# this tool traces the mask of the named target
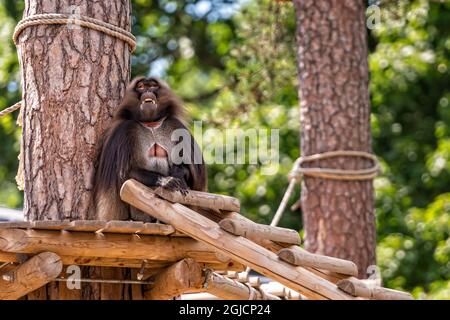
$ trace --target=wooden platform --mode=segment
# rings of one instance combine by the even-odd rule
[[[338,299],[342,300],[363,299],[412,299],[410,294],[376,286],[372,286],[356,278],[358,271],[355,264],[350,261],[310,253],[298,246],[301,242],[297,231],[257,224],[231,210],[240,210],[239,200],[231,197],[190,191],[187,195],[149,188],[133,180],[129,180],[123,186],[121,192],[122,200],[165,223],[145,223],[133,221],[99,221],[95,220],[61,221],[0,222],[0,299],[17,299],[50,282],[55,281],[65,266],[78,265],[139,269],[134,284],[150,279],[152,284],[146,299],[167,299],[186,294],[188,299],[196,297],[230,299]],[[261,285],[260,281],[243,272],[248,267],[273,280],[270,285]],[[30,270],[35,270],[35,275],[29,279]]]

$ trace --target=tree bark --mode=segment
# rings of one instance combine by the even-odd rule
[[[92,181],[96,151],[99,138],[110,122],[110,117],[123,96],[130,76],[130,54],[128,45],[121,40],[96,31],[68,24],[69,25],[43,25],[27,28],[21,33],[18,47],[21,67],[23,102],[23,125],[24,193],[24,212],[27,220],[37,220],[92,219],[96,217],[92,197]],[[129,0],[112,0],[84,1],[62,0],[53,1],[39,0],[25,0],[24,17],[44,13],[62,13],[77,14],[102,20],[130,31],[131,27],[131,8]],[[54,283],[47,286],[47,299],[73,297],[73,294],[64,295],[62,283]],[[98,286],[84,285],[79,297],[95,299],[102,298],[103,290]],[[85,272],[98,274],[101,270],[89,267]],[[118,291],[123,299],[126,295],[122,291]],[[121,286],[113,285],[115,289]]]
[[[301,114],[301,148],[303,156],[337,150],[354,150],[371,152],[369,84],[367,54],[367,38],[365,24],[365,6],[362,0],[294,0],[296,10],[297,24],[296,37],[298,48],[299,91]],[[305,242],[306,250],[353,261],[358,265],[360,277],[367,277],[367,268],[375,263],[375,227],[373,190],[372,181],[340,181],[309,177],[305,177],[302,184],[302,193],[301,200],[306,237]],[[310,166],[349,169],[362,169],[372,165],[365,160],[342,157],[310,164]]]

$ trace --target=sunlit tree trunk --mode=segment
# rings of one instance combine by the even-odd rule
[[[23,131],[25,215],[28,220],[96,219],[92,198],[92,181],[97,144],[100,136],[109,124],[111,115],[123,96],[130,74],[130,54],[128,46],[122,41],[99,32],[69,24],[65,25],[45,25],[30,27],[23,31],[20,37],[19,53],[21,65],[23,101]],[[25,0],[24,17],[42,13],[67,13],[95,18],[129,30],[131,29],[131,9],[129,0],[75,1],[65,0],[52,1],[42,0]],[[125,299],[130,297],[122,285],[83,285],[81,290],[67,290],[65,283],[54,282],[28,296],[37,299],[62,299],[66,298],[101,299],[110,298]],[[121,278],[122,270],[86,268],[82,277],[96,277]]]
[[[370,107],[368,87],[367,39],[365,23],[365,3],[360,0],[294,0],[297,19],[296,39],[298,44],[299,96],[301,103],[301,148],[303,156],[335,150],[346,150],[371,151],[370,116]],[[302,196],[301,200],[306,236],[306,248],[310,251],[351,260],[357,263],[362,277],[368,277],[367,268],[375,263],[375,225],[372,181],[338,181],[309,177],[305,177],[302,187]],[[351,158],[340,158],[312,164],[316,166],[347,169],[357,169],[366,168],[371,165],[364,160]]]

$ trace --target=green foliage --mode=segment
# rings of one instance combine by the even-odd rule
[[[210,191],[239,196],[245,214],[256,221],[269,223],[287,185],[286,175],[299,154],[299,113],[297,93],[297,68],[294,36],[295,18],[292,4],[270,0],[256,1],[203,1],[133,0],[133,32],[138,38],[138,47],[132,61],[133,75],[150,73],[163,76],[184,100],[192,120],[204,120],[203,129],[216,129],[204,136],[203,146],[219,148],[223,142],[220,135],[227,129],[280,129],[280,167],[275,175],[263,175],[264,163],[231,165],[216,163],[208,166]],[[450,2],[426,0],[381,1],[381,23],[369,33],[371,85],[373,146],[383,166],[383,174],[375,180],[378,243],[377,256],[384,282],[389,287],[410,290],[419,298],[450,298],[450,192],[450,91]],[[0,62],[0,110],[19,100],[19,77],[16,51],[10,39],[13,28],[23,9],[22,1],[1,1],[0,6],[1,33]],[[20,208],[22,195],[17,191],[14,179],[17,163],[19,129],[15,124],[13,116],[0,118],[0,205]],[[301,229],[301,215],[287,210],[281,222],[282,226]],[[213,153],[206,158],[215,158]]]

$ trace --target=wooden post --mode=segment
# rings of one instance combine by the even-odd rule
[[[22,88],[23,141],[22,146],[24,169],[24,214],[28,220],[96,219],[96,214],[92,196],[92,180],[97,149],[101,135],[109,125],[113,113],[120,103],[130,78],[131,53],[128,44],[121,40],[101,32],[72,24],[68,25],[42,25],[29,27],[19,35],[18,50],[21,68]],[[69,1],[25,0],[24,18],[37,14],[55,13],[79,15],[101,20],[131,32],[131,4],[129,0]],[[85,283],[79,291],[81,299],[90,300],[102,299],[103,285]],[[47,289],[49,299],[56,299],[64,293],[50,285]],[[89,268],[82,273],[99,275],[102,271]],[[117,285],[115,290],[121,294],[127,292],[125,286]],[[125,276],[128,271],[123,270]]]
[[[173,226],[184,233],[207,244],[235,260],[285,285],[310,297],[318,299],[353,299],[350,295],[344,294],[333,284],[304,269],[296,267],[279,260],[276,254],[264,248],[245,238],[234,236],[222,230],[218,224],[180,204],[173,204],[156,196],[145,186],[134,180],[127,180],[121,188],[121,196],[122,200],[158,219]]]
[[[327,270],[347,275],[356,276],[358,275],[358,271],[357,267],[353,262],[341,259],[315,254],[310,253],[305,250],[294,250],[289,248],[285,248],[279,251],[278,255],[282,260],[297,266],[313,267],[315,268]]]
[[[171,299],[193,288],[201,287],[203,280],[201,267],[193,259],[184,259],[174,264],[163,271],[156,276],[154,284],[149,292],[145,294],[145,298],[151,300],[166,300]]]
[[[377,300],[413,300],[413,296],[409,293],[376,286],[368,286],[365,282],[353,277],[349,277],[351,278],[341,280],[336,284],[339,288],[355,297],[359,297]]]
[[[15,300],[45,285],[56,278],[62,272],[62,262],[58,255],[50,252],[43,252],[31,258],[13,270],[4,275],[0,280],[0,300]]]
[[[220,227],[230,233],[241,236],[251,239],[256,238],[260,238],[264,239],[283,243],[294,244],[299,245],[301,241],[300,237],[297,231],[289,229],[278,227],[273,227],[268,225],[258,224],[257,223],[240,220],[235,220],[227,218],[219,222]]]

